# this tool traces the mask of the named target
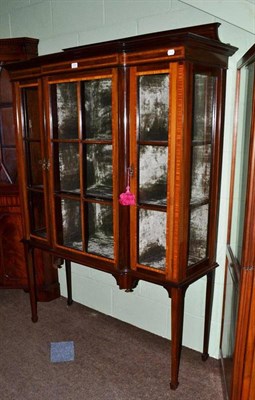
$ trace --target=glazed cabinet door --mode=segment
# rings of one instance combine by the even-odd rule
[[[131,116],[130,135],[130,152],[131,190],[135,194],[137,202],[131,209],[131,237],[137,240],[131,240],[131,266],[134,270],[162,274],[168,279],[176,281],[183,279],[190,273],[214,257],[212,245],[216,222],[216,196],[218,181],[217,171],[219,167],[219,158],[215,149],[219,145],[219,133],[216,128],[220,115],[216,105],[220,95],[219,70],[201,68],[182,63],[172,63],[165,65],[146,67],[132,67],[130,74],[130,112]],[[215,170],[213,175],[213,165]]]
[[[168,64],[165,68],[161,66],[157,68],[132,67],[130,73],[131,78],[130,97],[131,124],[130,129],[130,170],[131,192],[136,196],[136,205],[131,207],[131,263],[131,268],[146,271],[155,271],[161,274],[166,272],[168,256],[167,251],[167,243],[169,239],[167,233],[167,190],[170,173],[169,173],[171,161],[169,153],[170,111],[170,90],[172,83],[172,78]]]
[[[46,173],[49,168],[49,161],[44,146],[44,134],[42,102],[42,91],[40,83],[36,82],[22,83],[16,88],[17,99],[20,103],[22,112],[18,117],[18,127],[20,127],[18,138],[19,164],[19,173],[23,182],[22,193],[22,198],[24,203],[25,221],[25,232],[26,238],[32,237],[37,240],[49,241],[49,232],[48,228],[49,224],[47,210]]]
[[[82,77],[62,79],[49,78],[45,86],[49,101],[48,120],[48,150],[51,155],[51,207],[54,212],[53,220],[54,232],[54,245],[58,248],[79,253],[94,259],[106,259],[111,263],[116,262],[118,243],[118,239],[116,219],[118,207],[117,192],[117,76],[115,71],[109,69],[91,74],[83,74]]]

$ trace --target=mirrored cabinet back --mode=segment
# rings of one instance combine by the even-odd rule
[[[218,23],[199,26],[138,36],[68,49],[59,53],[34,58],[29,61],[13,64],[8,67],[14,89],[15,98],[18,160],[24,218],[24,240],[30,274],[30,291],[33,321],[37,320],[34,250],[40,249],[67,261],[68,267],[72,261],[110,273],[115,277],[120,288],[132,292],[140,279],[164,286],[172,300],[172,326],[171,389],[177,388],[182,335],[184,300],[186,288],[198,279],[207,276],[206,312],[203,359],[207,358],[214,277],[220,184],[226,71],[229,58],[237,49],[221,42],[218,37]],[[120,194],[126,198],[120,202]]]

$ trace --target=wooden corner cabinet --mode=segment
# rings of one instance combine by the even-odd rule
[[[37,55],[38,40],[30,38],[17,38],[13,39],[0,39],[0,288],[22,288],[28,290],[28,280],[24,247],[21,241],[23,237],[22,216],[17,178],[17,171],[16,152],[12,89],[9,74],[6,68],[9,63],[17,61],[29,59]],[[58,279],[56,270],[49,271],[49,263],[53,264],[50,256],[38,249],[35,251],[36,272],[36,276],[38,291],[38,300],[49,300],[59,296],[59,290]]]
[[[237,49],[222,43],[218,37],[218,24],[210,24],[67,49],[62,52],[35,58],[30,61],[13,64],[8,67],[14,87],[15,97],[19,174],[25,223],[25,240],[30,273],[32,320],[37,321],[36,292],[34,277],[33,253],[35,249],[41,249],[66,260],[69,267],[72,261],[110,273],[115,277],[120,289],[132,291],[140,279],[164,286],[172,299],[172,348],[171,389],[177,388],[182,338],[183,317],[185,292],[189,285],[203,276],[207,276],[206,317],[203,359],[207,359],[214,272],[217,265],[215,258],[223,129],[225,78],[228,59]]]

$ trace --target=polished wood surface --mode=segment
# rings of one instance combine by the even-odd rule
[[[24,246],[22,240],[24,236],[23,229],[23,217],[21,209],[19,191],[17,179],[16,146],[13,111],[13,104],[12,87],[8,71],[5,67],[11,62],[29,59],[38,55],[37,48],[39,40],[29,38],[17,38],[13,39],[0,39],[0,58],[1,62],[0,79],[0,288],[21,288],[29,291],[29,284],[25,257]],[[59,296],[59,287],[56,269],[51,268],[53,258],[40,250],[36,250],[35,258],[37,289],[37,300],[42,301],[46,301],[51,300]]]
[[[32,321],[37,321],[36,287],[34,258],[33,254],[35,249],[45,250],[54,257],[66,259],[70,303],[71,299],[70,292],[70,261],[111,273],[115,278],[120,288],[131,292],[140,279],[164,286],[172,300],[172,340],[171,389],[177,389],[182,339],[185,292],[189,285],[204,276],[208,277],[206,304],[205,333],[203,359],[207,358],[209,337],[214,271],[217,266],[215,257],[219,200],[225,89],[225,76],[229,57],[237,48],[219,42],[217,31],[218,23],[201,26],[157,33],[69,49],[59,53],[35,58],[28,62],[16,63],[8,66],[15,91],[16,121],[19,175],[25,220],[24,239],[28,263],[31,294]],[[143,77],[151,79],[155,77],[163,78],[168,88],[164,93],[170,99],[166,114],[167,125],[166,138],[140,138],[139,118],[148,118],[142,114],[139,93],[146,89],[139,86]],[[108,78],[111,82],[111,138],[86,137],[86,121],[83,100],[84,83]],[[139,149],[143,146],[157,152],[158,148],[167,153],[167,192],[163,202],[139,201],[140,192],[141,158]],[[87,165],[86,150],[91,145],[110,145],[112,161],[112,195],[110,199],[104,194],[86,195]],[[154,222],[160,231],[161,225],[156,221],[159,217],[166,222],[165,264],[161,265],[141,260],[139,247],[141,231],[140,214],[158,217]],[[110,257],[88,249],[90,225],[87,209],[95,204],[99,207],[110,207],[112,211],[113,253]],[[192,149],[201,146],[212,148],[212,158],[205,152],[202,163],[210,163],[210,193],[191,206]],[[204,205],[208,211],[208,221],[206,237],[203,256],[188,264],[191,217],[191,211]],[[58,109],[56,91],[63,83],[71,86],[75,91],[73,111],[75,115],[75,136],[71,137],[70,128],[66,137],[59,137]],[[79,183],[75,190],[61,189],[61,158],[58,147],[66,145],[70,148],[76,146],[78,156],[73,158],[80,171],[72,170],[74,180],[78,176]],[[203,136],[209,135],[209,139],[202,138],[193,141],[193,111],[195,99],[195,77],[202,80],[203,96],[208,98],[208,106],[202,106],[205,115]],[[125,191],[127,184],[127,175],[131,170],[130,187],[137,199],[136,205],[130,207],[119,205],[119,195]],[[28,150],[34,143],[40,144],[42,168],[32,175],[33,158]],[[75,214],[78,208],[81,223],[78,227],[80,241],[67,242],[67,232],[76,223]],[[77,204],[70,219],[64,222],[61,204]],[[40,116],[35,131],[30,131],[30,114]],[[31,92],[36,93],[37,100],[29,108],[25,100]],[[40,198],[45,210],[35,204],[31,207],[32,196]],[[68,102],[63,102],[68,108]],[[145,109],[147,104],[144,98]]]
[[[235,338],[233,358],[225,359],[222,354],[223,373],[225,374],[226,388],[226,395],[229,400],[250,400],[254,398],[255,394],[254,374],[255,362],[255,322],[254,318],[255,314],[255,254],[254,250],[255,230],[254,224],[255,216],[254,204],[255,198],[255,189],[254,185],[255,171],[255,73],[254,65],[255,63],[255,46],[253,46],[243,57],[238,63],[234,131],[232,153],[231,180],[229,211],[228,233],[227,256],[225,280],[221,350],[223,346],[225,311],[228,306],[227,301],[226,294],[228,286],[227,275],[228,269],[234,268],[234,283],[239,294],[238,303],[233,305],[234,309],[230,312],[237,315],[237,319],[233,334]],[[242,234],[242,245],[239,255],[235,253],[235,249],[231,248],[231,230],[233,222],[234,194],[235,175],[240,172],[236,170],[237,148],[238,137],[241,133],[245,136],[249,137],[248,148],[249,149],[247,165],[247,182],[245,198],[244,228]],[[251,122],[244,132],[238,130],[240,124],[241,128],[243,120],[239,118],[238,113],[239,108],[243,107],[243,102],[249,98],[246,90],[244,98],[240,101],[241,85],[241,73],[247,68],[253,68],[253,86],[249,85],[246,89],[249,88],[251,97],[249,100],[251,102],[250,115],[247,114],[247,109],[245,109],[243,117],[247,122],[250,117]]]

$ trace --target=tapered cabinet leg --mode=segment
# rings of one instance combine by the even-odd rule
[[[71,262],[69,260],[65,260],[66,279],[67,287],[67,303],[69,306],[72,305],[73,301],[72,296],[72,289],[71,272]]]
[[[186,288],[171,288],[171,297],[172,301],[171,306],[171,330],[172,334],[171,343],[171,375],[170,388],[174,391],[178,386],[179,382],[178,381],[179,370],[181,353],[182,342],[183,324],[184,304],[184,300]]]
[[[205,315],[204,336],[204,341],[203,348],[202,361],[206,361],[209,355],[208,350],[209,344],[209,340],[211,321],[212,308],[213,300],[214,289],[215,275],[215,268],[214,270],[208,273],[207,276],[206,300],[205,311]]]
[[[36,282],[35,274],[34,261],[34,249],[31,247],[26,243],[24,243],[25,252],[27,269],[28,277],[29,292],[30,298],[31,311],[32,315],[31,318],[33,322],[38,322],[37,305]]]

